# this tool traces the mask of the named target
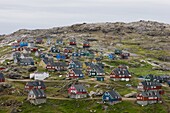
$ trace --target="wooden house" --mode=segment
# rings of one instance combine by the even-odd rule
[[[53,58],[46,58],[42,59],[42,61],[40,62],[40,66],[41,66],[49,71],[63,71],[67,70],[67,64],[64,62],[54,62]]]
[[[130,53],[123,53],[119,56],[121,56],[121,59],[128,59],[130,57]]]
[[[70,39],[69,43],[72,47],[74,45],[75,47],[76,43],[76,39],[75,38],[71,38],[73,39]]]
[[[66,59],[66,55],[64,54],[59,53],[56,55],[56,59],[59,60],[65,60]]]
[[[67,77],[71,79],[74,79],[81,78],[79,79],[84,78],[84,75],[82,71],[78,69],[70,69],[68,73]]]
[[[120,68],[117,68],[113,69],[111,73],[110,74],[110,79],[114,80],[114,81],[118,80],[125,81],[129,81],[131,79],[131,75],[129,71],[127,70],[129,69],[118,67]]]
[[[146,81],[150,81],[162,83],[167,82],[169,79],[170,81],[170,76],[166,75],[157,76],[155,75],[149,74],[145,76],[144,79]]]
[[[46,57],[42,59],[39,65],[48,70],[49,71],[55,71],[55,66],[54,59],[52,58],[46,58]]]
[[[56,46],[52,46],[50,50],[52,53],[60,53],[60,51]]]
[[[0,83],[3,82],[5,82],[5,78],[3,73],[0,73]]]
[[[90,43],[88,41],[84,41],[83,44],[83,48],[89,48],[90,47]]]
[[[72,47],[65,47],[63,50],[64,53],[72,53],[73,49]]]
[[[78,52],[73,52],[72,55],[72,57],[80,57],[82,55]]]
[[[104,81],[104,76],[96,76],[96,80],[99,81]]]
[[[42,44],[43,43],[43,39],[41,38],[36,38],[36,41],[34,41],[38,44]]]
[[[70,98],[74,98],[77,99],[82,98],[86,98],[88,94],[87,91],[83,85],[79,84],[75,84],[71,85],[71,86],[68,90],[68,94]]]
[[[160,96],[159,92],[155,91],[143,91],[139,93],[138,92],[136,99],[137,99],[137,103],[140,105],[145,106],[149,104],[154,104],[155,103],[162,102],[161,95]]]
[[[23,58],[19,60],[19,64],[22,66],[25,66],[34,65],[34,61],[33,58]]]
[[[13,59],[17,59],[21,57],[21,53],[17,51],[17,52],[12,53],[12,55]]]
[[[112,91],[108,91],[104,93],[102,97],[102,101],[105,103],[114,104],[118,103],[122,101],[122,98],[119,93],[114,90],[110,90]]]
[[[67,70],[67,66],[69,66],[64,62],[55,62],[54,64],[56,72],[57,71],[66,71]]]
[[[69,68],[82,68],[82,63],[80,61],[72,59],[69,63]]]
[[[105,72],[104,71],[100,66],[92,64],[93,65],[90,65],[88,70],[87,71],[90,77],[103,76],[105,75]]]
[[[56,40],[56,45],[62,45],[63,43],[63,39],[61,38]]]
[[[114,53],[117,55],[121,55],[122,54],[122,50],[118,49],[117,50],[116,48]]]
[[[28,46],[28,42],[22,41],[20,43],[20,47],[23,47]]]
[[[46,87],[43,81],[29,81],[31,82],[27,82],[25,86],[25,90],[37,89],[41,89],[45,90],[46,88]]]
[[[46,95],[44,91],[45,90],[39,89],[31,89],[28,94],[28,96],[27,100],[29,100],[31,104],[36,105],[37,105],[41,104],[46,103]]]
[[[110,53],[109,55],[108,53],[108,58],[111,60],[115,60],[116,59],[116,55],[114,53]]]
[[[162,85],[160,83],[156,82],[155,82],[141,81],[143,82],[139,83],[138,88],[137,86],[138,90],[143,91],[149,91],[147,90],[153,91],[157,91],[161,94],[164,94],[164,91],[162,89]]]

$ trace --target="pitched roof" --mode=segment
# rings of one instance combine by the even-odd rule
[[[86,66],[91,66],[93,64],[90,62],[84,62]]]
[[[29,63],[34,62],[33,58],[22,58],[21,60],[20,58],[20,63]]]
[[[130,76],[130,72],[126,69],[122,68],[124,69],[120,68],[115,68],[113,71],[115,74],[119,76],[120,75]]]
[[[83,74],[81,70],[77,69],[71,69],[73,70],[75,74]]]
[[[82,66],[82,63],[81,62],[76,60],[72,60],[72,62],[73,62],[77,65]]]
[[[45,88],[46,87],[43,81],[30,81],[32,82],[27,82],[27,84],[25,85],[30,86],[40,86]]]
[[[71,42],[76,42],[76,39],[75,38],[71,38],[70,41]]]
[[[73,86],[75,87],[77,91],[82,92],[87,92],[87,91],[83,85],[79,84],[74,84]]]
[[[103,68],[98,65],[96,65],[92,63],[90,66],[92,70],[93,69],[98,73],[105,73],[103,69],[101,69]]]
[[[46,98],[46,93],[45,95],[44,90],[40,89],[33,89],[31,90],[34,94],[36,99],[37,98]]]
[[[83,44],[91,44],[87,41],[83,41]]]
[[[53,63],[54,66],[58,66],[65,67],[67,66],[65,62],[57,62]]]
[[[43,58],[43,62],[46,64],[50,64],[50,65],[54,63],[54,60],[51,58]]]
[[[145,81],[140,82],[143,83],[141,84],[147,87],[156,86],[163,86],[158,82],[153,82]]]
[[[160,98],[161,97],[158,91],[142,91],[140,94],[145,97],[156,97]]]
[[[114,90],[112,90],[110,91],[107,92],[111,95],[112,98],[121,98],[120,94]]]

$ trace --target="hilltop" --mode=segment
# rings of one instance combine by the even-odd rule
[[[170,47],[170,25],[168,24],[161,23],[152,21],[148,21],[140,20],[140,21],[128,23],[119,22],[113,23],[108,22],[104,23],[92,23],[86,24],[88,23],[77,24],[70,26],[60,27],[56,27],[49,29],[37,29],[33,30],[21,29],[9,35],[1,36],[1,39],[5,37],[7,37],[4,39],[8,42],[14,41],[16,38],[21,37],[35,37],[33,38],[39,37],[44,38],[51,37],[55,39],[56,38],[68,38],[73,37],[81,39],[93,38],[98,39],[98,43],[95,43],[97,47],[99,44],[101,48],[112,49],[113,47],[121,44],[123,49],[127,49],[132,52],[140,52],[137,50],[131,49],[135,46],[142,49],[143,50],[142,54],[146,56],[152,57],[163,61],[170,61],[170,51],[169,53]],[[153,52],[157,51],[156,55],[152,53],[148,52],[150,51],[154,51]]]

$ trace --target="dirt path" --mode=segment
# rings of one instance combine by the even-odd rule
[[[61,100],[75,100],[70,98],[66,98],[52,97],[47,97],[48,99]],[[98,98],[86,98],[80,100],[102,100],[102,97]],[[135,101],[137,99],[135,98],[124,98],[123,96],[122,100],[125,101],[123,100],[130,101]]]

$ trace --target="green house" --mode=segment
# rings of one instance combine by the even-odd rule
[[[96,80],[99,81],[104,81],[104,76],[96,76]]]
[[[117,55],[121,55],[122,54],[122,50],[118,49],[117,50],[116,48],[114,53]]]

